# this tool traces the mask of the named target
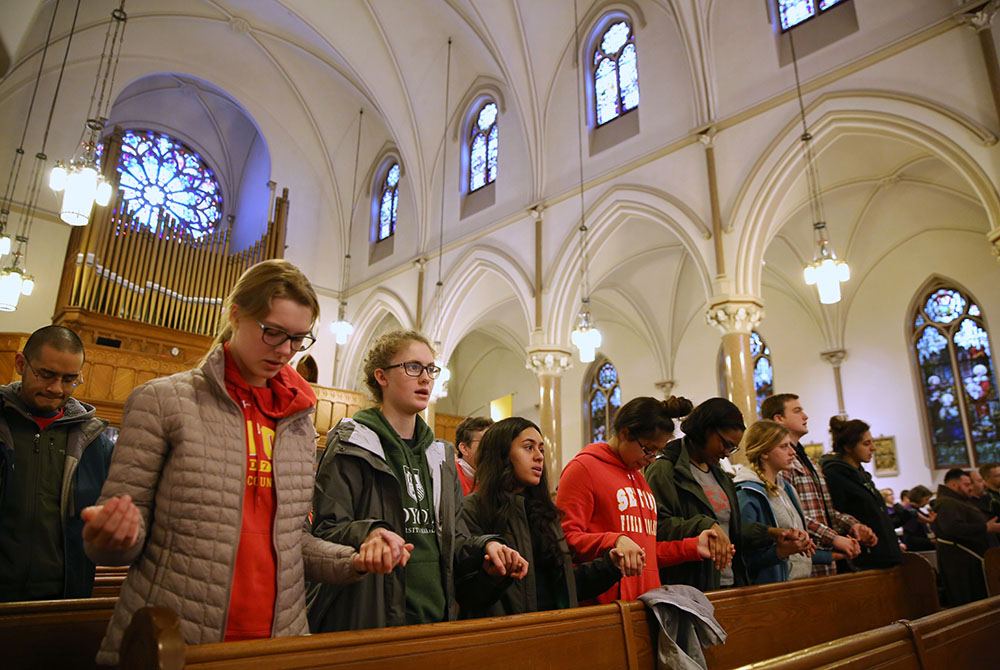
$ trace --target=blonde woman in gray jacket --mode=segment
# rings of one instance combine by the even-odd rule
[[[116,665],[123,632],[136,610],[146,606],[165,606],[179,614],[181,632],[187,644],[306,634],[305,580],[346,584],[363,579],[364,573],[384,571],[383,565],[364,561],[352,548],[315,538],[304,525],[310,511],[315,445],[311,416],[316,399],[309,385],[287,364],[293,354],[309,347],[320,307],[307,277],[287,261],[275,260],[257,264],[241,276],[223,308],[227,323],[200,367],[144,384],[133,391],[126,404],[110,472],[97,505],[83,511],[85,551],[96,564],[131,565],[98,657],[98,663]],[[396,560],[405,561],[405,551]]]

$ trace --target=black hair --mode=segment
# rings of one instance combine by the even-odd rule
[[[964,476],[969,476],[968,472],[960,468],[952,468],[947,471],[944,478],[944,481],[946,484],[959,479]]]
[[[670,396],[667,400],[661,400],[651,397],[638,397],[629,401],[616,412],[613,422],[613,433],[617,436],[627,429],[630,438],[641,438],[653,437],[660,433],[672,434],[676,428],[673,419],[690,414],[694,404],[685,397]]]
[[[865,432],[870,430],[870,425],[861,420],[857,419],[848,420],[839,416],[835,416],[830,418],[829,429],[832,439],[832,448],[835,453],[844,454],[847,450],[855,447],[861,440]]]
[[[476,505],[482,524],[482,531],[486,534],[502,534],[504,530],[503,516],[511,502],[511,492],[518,487],[510,459],[511,445],[520,433],[529,428],[533,428],[541,434],[539,427],[529,420],[521,417],[511,417],[495,423],[486,430],[481,439],[478,453],[475,477],[477,498]],[[529,527],[538,533],[541,552],[535,559],[540,564],[554,566],[559,565],[564,558],[558,538],[553,531],[553,526],[559,523],[561,514],[553,502],[548,489],[546,468],[543,468],[540,484],[524,488],[525,506]]]
[[[472,432],[485,430],[494,423],[492,419],[488,417],[479,416],[466,418],[456,427],[455,447],[462,443],[469,444],[472,438]]]
[[[932,492],[926,487],[922,485],[918,485],[909,490],[908,495],[911,503],[917,504],[921,503],[932,496]]]
[[[745,423],[741,412],[735,404],[725,398],[715,397],[707,400],[698,405],[681,424],[681,428],[684,432],[686,439],[700,447],[704,447],[710,433],[720,430],[729,429],[745,430]]]
[[[783,393],[767,397],[762,403],[760,409],[761,419],[773,420],[776,415],[784,415],[786,403],[799,398],[798,394],[788,393]]]
[[[81,354],[85,353],[83,342],[76,333],[67,327],[56,325],[51,325],[36,330],[29,336],[22,353],[30,361],[37,359],[42,347],[49,346],[58,351],[73,354]]]

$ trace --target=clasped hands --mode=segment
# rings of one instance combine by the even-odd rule
[[[378,574],[389,574],[396,566],[405,567],[414,548],[413,543],[407,543],[401,536],[384,527],[377,527],[371,531],[361,546],[354,560],[354,568],[359,572],[368,572]],[[483,571],[497,579],[507,577],[521,579],[527,574],[528,562],[513,548],[494,540],[486,544],[483,561]]]

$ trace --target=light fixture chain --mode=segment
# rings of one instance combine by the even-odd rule
[[[579,230],[580,234],[581,256],[581,277],[582,303],[589,303],[589,273],[587,251],[587,229],[585,222],[584,180],[583,157],[583,139],[582,114],[586,107],[582,98],[581,85],[581,80],[582,73],[577,73],[576,82],[578,109],[577,117],[578,121],[578,159],[579,181],[580,221]],[[574,0],[574,17],[575,49],[574,58],[578,58],[580,54],[580,30],[578,13],[577,0]]]
[[[442,170],[439,232],[438,268],[434,299],[433,319],[431,322],[440,334],[441,325],[439,321],[441,314],[441,294],[443,285],[442,276],[444,225],[444,210],[446,171],[448,112],[450,101],[450,75],[453,39],[449,36],[447,44],[445,100],[443,112],[442,153]]]
[[[96,119],[103,120],[107,118],[108,113],[111,102],[111,94],[114,89],[114,82],[122,49],[127,19],[127,15],[124,11],[125,0],[121,0],[119,8],[112,12],[112,21],[114,25],[114,32],[111,43],[111,50],[108,56],[108,65],[105,72],[105,76],[101,88],[100,98],[98,103]],[[115,46],[117,40],[117,55]],[[107,90],[107,99],[104,98]],[[110,70],[110,83],[108,76]]]
[[[43,137],[40,153],[45,154],[48,137],[62,81],[69,52],[74,34],[80,7],[81,0],[77,0],[77,3],[70,29],[65,50],[58,77]]]
[[[347,303],[346,297],[349,285],[351,258],[350,248],[353,237],[353,225],[357,201],[357,178],[359,163],[360,146],[362,133],[363,107],[359,111],[358,128],[353,173],[351,196],[352,196],[344,261],[344,266],[340,293],[339,320],[345,320]]]

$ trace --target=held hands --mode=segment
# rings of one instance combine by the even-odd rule
[[[735,547],[720,526],[716,523],[709,529],[699,534],[698,539],[698,551],[701,558],[713,560],[715,569],[721,571],[730,565],[735,552]]]
[[[794,529],[783,530],[775,541],[777,545],[777,552],[780,558],[786,558],[793,554],[801,554],[805,556],[810,556],[814,554],[816,549],[814,542],[804,530]]]
[[[851,527],[848,535],[858,540],[860,544],[867,547],[871,547],[876,545],[878,541],[877,537],[870,527],[860,523],[859,523]]]
[[[714,523],[711,528],[701,533],[698,537],[698,554],[703,558],[710,558],[715,565],[715,569],[720,571],[725,570],[728,565],[733,562],[733,557],[736,553],[736,545],[729,541],[729,537],[718,523]],[[701,540],[708,532],[708,547],[709,555],[707,556],[701,552]]]
[[[611,553],[612,558],[617,566],[624,576],[629,577],[641,574],[645,561],[645,550],[640,547],[637,543],[625,535],[620,535],[616,541],[613,549]]]
[[[83,539],[97,549],[104,551],[122,551],[131,548],[137,540],[141,515],[129,495],[125,495],[120,498],[112,497],[100,506],[91,506],[81,510],[81,517],[85,523],[82,533]]]
[[[404,568],[410,557],[410,553],[415,547],[397,534],[383,527],[379,527],[372,530],[360,547],[358,554],[354,559],[354,569],[359,572],[369,572],[379,574],[389,574],[397,565]]]
[[[510,547],[494,540],[486,544],[484,556],[483,570],[489,575],[495,578],[509,577],[520,580],[526,576],[528,569],[528,562],[517,551]]]
[[[918,511],[918,518],[920,522],[927,523],[931,523],[935,521],[937,517],[937,513],[931,509],[926,515],[922,512]]]
[[[855,538],[838,535],[834,539],[832,543],[832,547],[834,554],[835,560],[852,559],[858,556],[861,551],[860,543]]]
[[[986,522],[986,526],[987,532],[992,533],[1000,533],[1000,523],[998,523],[998,517],[994,517]]]

